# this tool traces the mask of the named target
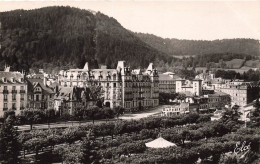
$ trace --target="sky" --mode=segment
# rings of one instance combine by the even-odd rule
[[[94,1],[52,1],[44,2],[40,1],[12,2],[5,2],[0,0],[0,11],[6,11],[18,9],[32,9],[50,6],[70,6],[85,9],[89,9],[95,11],[99,11],[109,16],[114,18],[124,27],[134,32],[150,33],[165,38],[172,38],[182,39],[203,40],[227,39],[236,38],[251,38],[260,40],[260,1],[159,1],[111,1],[104,1],[100,2]]]

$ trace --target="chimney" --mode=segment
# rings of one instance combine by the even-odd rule
[[[47,86],[47,79],[48,78],[44,77],[43,82],[44,86]]]

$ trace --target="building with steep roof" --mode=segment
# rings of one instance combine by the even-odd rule
[[[54,107],[53,101],[53,97],[55,93],[54,89],[48,87],[43,78],[29,78],[27,79],[26,79],[28,83],[28,108],[41,109],[53,109]]]
[[[26,107],[27,103],[27,83],[24,78],[25,78],[24,74],[19,72],[10,72],[8,68],[4,71],[0,71],[0,117],[2,117],[3,116],[5,111],[11,110],[15,111],[16,114],[18,114]]]
[[[58,82],[60,86],[69,87],[87,87],[93,85],[98,85],[102,87],[104,92],[104,105],[108,107],[113,108],[117,106],[122,106],[128,110],[136,110],[152,106],[157,106],[159,103],[159,83],[158,74],[152,63],[148,67],[146,70],[138,69],[133,70],[126,66],[125,61],[118,61],[118,66],[114,69],[107,69],[105,65],[98,69],[88,69],[88,65],[87,62],[83,69],[72,69],[65,71],[60,71],[59,75]]]
[[[77,108],[81,108],[82,107],[87,108],[94,105],[94,100],[93,102],[90,93],[90,89],[88,88],[70,87],[60,87],[58,91],[54,96],[54,107],[55,111],[58,111],[61,115],[66,113],[69,114],[73,114],[75,109]]]

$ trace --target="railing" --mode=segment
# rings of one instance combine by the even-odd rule
[[[7,111],[9,109],[7,108],[3,108],[3,111]]]

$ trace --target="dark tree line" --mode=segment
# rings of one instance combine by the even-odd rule
[[[2,70],[5,63],[11,65],[13,70],[24,70],[29,71],[30,68],[34,69],[43,68],[50,72],[71,67],[83,67],[87,60],[91,68],[96,68],[98,64],[106,64],[110,67],[115,67],[118,60],[125,60],[133,67],[147,67],[149,63],[159,59],[165,62],[173,60],[172,58],[161,52],[155,49],[143,42],[131,32],[125,29],[114,19],[102,14],[99,12],[95,15],[88,11],[69,7],[47,7],[39,9],[26,11],[27,10],[17,10],[1,13],[1,35],[0,42],[1,46],[0,53],[0,65]]]

